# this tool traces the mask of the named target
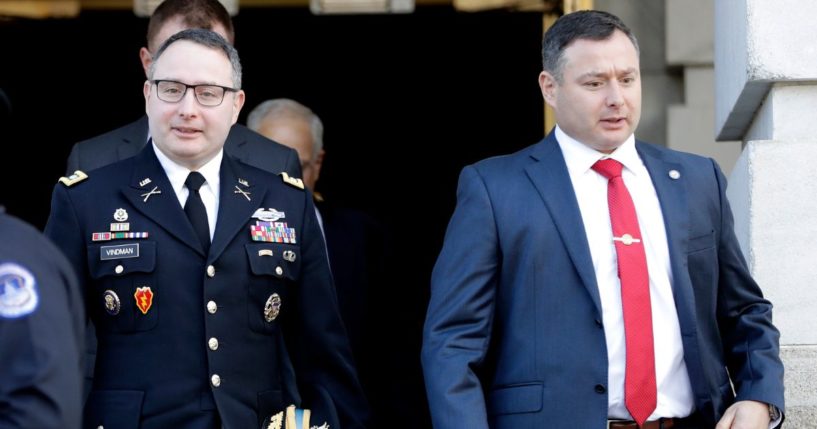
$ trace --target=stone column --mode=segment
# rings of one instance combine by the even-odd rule
[[[715,121],[718,140],[743,140],[743,149],[730,178],[728,196],[735,214],[736,231],[754,276],[775,306],[774,320],[781,332],[781,350],[786,369],[787,428],[817,428],[817,301],[817,141],[817,26],[813,23],[817,12],[817,3],[813,0],[715,0],[715,76],[716,90]]]

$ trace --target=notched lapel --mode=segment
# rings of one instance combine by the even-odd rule
[[[250,234],[248,227],[248,221],[252,215],[260,206],[266,192],[266,186],[262,183],[256,183],[246,180],[246,176],[241,175],[241,167],[225,153],[222,162],[220,177],[221,183],[218,218],[208,260],[212,261],[218,258],[235,235],[246,229],[245,233]]]
[[[202,255],[205,255],[202,246],[183,210],[169,181],[153,151],[152,147],[147,147],[139,153],[135,159],[130,185],[122,188],[123,194],[138,211],[181,241]]]
[[[531,155],[536,161],[526,167],[526,172],[547,207],[571,259],[598,311],[601,315],[601,306],[599,293],[588,242],[581,219],[581,214],[565,162],[553,132],[544,141],[538,144]]]

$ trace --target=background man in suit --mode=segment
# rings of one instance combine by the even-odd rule
[[[456,208],[432,277],[432,295],[424,331],[423,363],[434,428],[605,428],[739,428],[769,428],[783,409],[783,367],[779,357],[778,333],[772,324],[771,306],[750,276],[733,231],[732,215],[724,193],[726,181],[714,161],[635,141],[633,134],[640,118],[641,92],[637,41],[619,18],[596,10],[563,15],[545,34],[543,46],[544,71],[538,77],[544,99],[555,111],[557,127],[542,141],[515,154],[484,160],[461,171]]]
[[[305,403],[313,412],[313,421],[341,428],[363,427],[367,413],[340,318],[327,260],[311,197],[299,179],[276,175],[239,162],[222,149],[244,102],[238,53],[222,37],[208,30],[190,29],[173,35],[156,51],[143,89],[152,140],[138,155],[92,172],[68,178],[54,190],[47,232],[67,254],[82,277],[82,284],[97,333],[99,348],[92,391],[85,407],[85,427],[144,428],[266,428],[273,417],[291,403],[301,405],[300,386],[324,393],[321,404]]]
[[[325,237],[331,270],[337,292],[341,316],[347,330],[363,386],[372,404],[376,427],[387,425],[394,413],[391,408],[403,404],[390,395],[383,394],[389,382],[395,379],[391,371],[393,360],[384,349],[384,338],[378,334],[380,323],[388,318],[385,302],[380,298],[394,292],[385,289],[389,254],[384,231],[380,224],[364,212],[341,206],[314,193],[325,154],[323,146],[323,122],[311,109],[291,99],[280,98],[264,101],[251,111],[248,117],[248,128],[296,150],[300,158],[304,184],[315,194],[316,213]]]
[[[74,271],[60,251],[35,228],[4,213],[0,205],[0,306],[0,429],[20,428],[79,428],[81,413],[82,351],[84,312],[82,299]]]
[[[165,0],[156,8],[149,21],[147,35],[147,46],[140,49],[139,55],[146,75],[152,61],[153,53],[172,35],[187,28],[203,28],[215,31],[231,43],[234,43],[234,30],[232,20],[224,6],[217,0]],[[78,143],[73,146],[67,162],[67,175],[77,170],[89,171],[135,155],[147,144],[149,136],[147,117],[143,117],[135,122],[104,134]],[[235,124],[231,129],[225,147],[226,152],[243,162],[276,174],[284,171],[293,177],[300,177],[300,168],[296,152],[267,139],[239,124]]]

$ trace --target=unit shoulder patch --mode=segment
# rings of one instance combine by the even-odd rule
[[[283,172],[279,174],[281,174],[283,182],[288,184],[294,187],[298,188],[302,190],[304,189],[304,185],[302,180],[303,179],[290,177],[286,172]]]
[[[74,173],[66,177],[60,177],[59,182],[64,184],[66,187],[70,187],[87,179],[89,175],[80,170],[76,170]]]

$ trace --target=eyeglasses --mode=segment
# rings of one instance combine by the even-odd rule
[[[209,84],[191,85],[175,81],[167,80],[152,80],[151,83],[155,84],[157,88],[157,97],[161,100],[170,103],[177,103],[183,99],[188,89],[192,88],[194,92],[196,100],[203,106],[212,107],[219,106],[222,102],[226,91],[236,92],[240,89]]]

